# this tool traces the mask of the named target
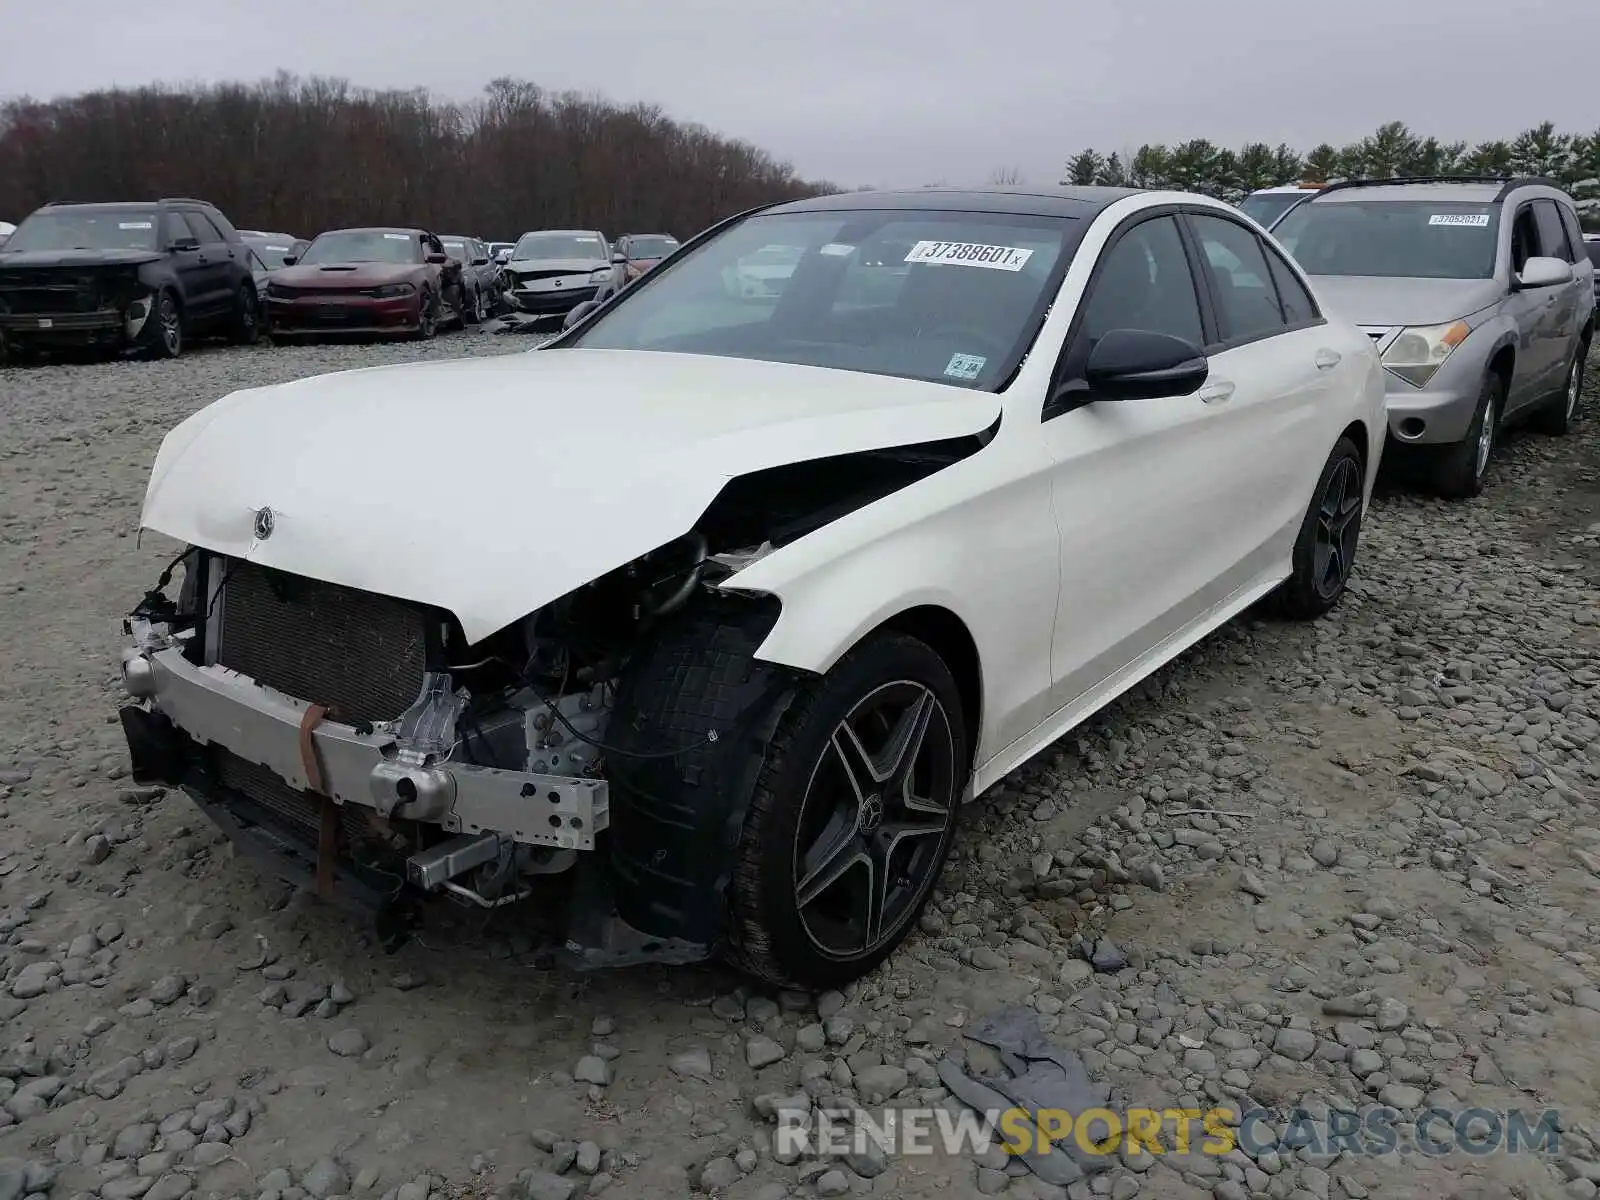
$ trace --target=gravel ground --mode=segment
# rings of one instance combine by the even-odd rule
[[[443,926],[387,957],[353,921],[320,910],[236,860],[184,797],[130,789],[115,711],[119,620],[171,551],[161,538],[134,539],[147,468],[166,428],[227,390],[346,367],[527,349],[526,339],[462,334],[423,346],[203,349],[178,361],[0,370],[0,970],[0,1200],[24,1196],[352,1198],[666,1196],[701,1190],[769,1200],[798,1195],[1216,1197],[1594,1197],[1600,1178],[1600,962],[1590,950],[1600,917],[1600,420],[1567,439],[1511,437],[1482,499],[1452,507],[1389,483],[1370,517],[1352,592],[1332,618],[1308,627],[1239,619],[975,805],[923,931],[884,969],[846,995],[753,995],[716,970],[647,968],[582,977],[548,967],[509,918]],[[989,1154],[779,1162],[765,1119],[775,1096],[930,1104],[945,1096],[933,1067],[948,1047],[979,1071],[985,1056],[961,1028],[1011,1001],[1030,1006],[1051,1038],[1077,1051],[1119,1105],[1267,1108],[1279,1116],[1283,1144],[1220,1155],[1126,1152],[1063,1192]],[[1562,1110],[1559,1154],[1360,1155],[1296,1142],[1283,1117],[1373,1106]]]

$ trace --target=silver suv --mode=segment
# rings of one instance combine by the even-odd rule
[[[1392,442],[1428,449],[1436,489],[1456,498],[1479,494],[1500,428],[1528,418],[1549,433],[1565,434],[1576,419],[1585,360],[1595,325],[1594,276],[1572,199],[1556,185],[1541,179],[1428,178],[1351,181],[1333,184],[1289,211],[1272,232],[1300,263],[1326,306],[1363,327],[1377,345],[1386,369],[1388,420]]]

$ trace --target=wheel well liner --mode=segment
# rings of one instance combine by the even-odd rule
[[[902,611],[882,623],[865,637],[888,630],[903,633],[924,642],[943,660],[955,679],[962,703],[963,718],[969,750],[976,756],[982,723],[983,688],[980,656],[975,642],[965,623],[949,609],[934,605],[922,605]]]
[[[1488,370],[1492,373],[1498,375],[1503,385],[1508,389],[1511,382],[1515,359],[1515,349],[1513,345],[1507,344],[1496,350],[1489,361]]]

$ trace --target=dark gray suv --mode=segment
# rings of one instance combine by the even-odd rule
[[[1533,179],[1426,178],[1353,181],[1332,184],[1291,210],[1273,228],[1274,237],[1296,258],[1327,307],[1363,327],[1378,346],[1386,372],[1389,431],[1394,442],[1428,450],[1436,488],[1452,498],[1479,494],[1499,430],[1509,422],[1531,419],[1547,432],[1564,435],[1576,419],[1585,360],[1595,327],[1594,273],[1571,197],[1550,181]]]

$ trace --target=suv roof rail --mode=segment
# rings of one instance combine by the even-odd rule
[[[157,203],[165,204],[168,203],[174,203],[191,204],[206,207],[215,207],[208,201],[187,197],[162,197]]]
[[[1461,183],[1468,184],[1501,184],[1495,202],[1505,199],[1513,190],[1528,186],[1544,186],[1562,190],[1558,182],[1543,177],[1506,175],[1476,175],[1458,174],[1430,176],[1398,176],[1386,178],[1362,178],[1348,179],[1327,183],[1317,195],[1324,195],[1329,192],[1354,188],[1371,187]]]

